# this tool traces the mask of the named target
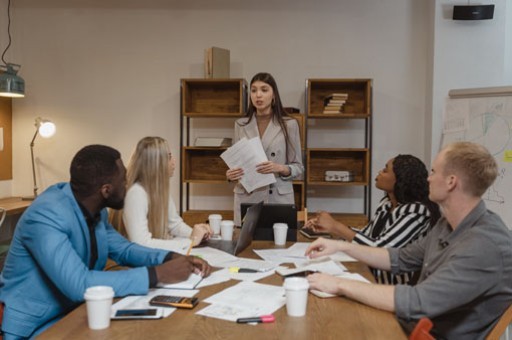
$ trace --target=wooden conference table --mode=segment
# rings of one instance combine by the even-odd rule
[[[81,305],[42,334],[38,339],[189,339],[237,339],[241,340],[252,339],[361,339],[407,339],[393,313],[383,311],[363,305],[343,297],[339,297],[323,299],[310,294],[308,296],[307,312],[305,317],[287,317],[285,306],[273,313],[277,320],[273,323],[253,325],[242,324],[196,315],[194,313],[208,305],[202,301],[192,310],[177,310],[167,318],[156,320],[134,320],[112,321],[109,329],[92,331],[88,328],[85,304]],[[197,296],[201,301],[218,292],[239,282],[232,280],[226,282],[201,288]],[[239,255],[241,257],[258,258],[252,249],[260,249],[275,248],[273,241],[253,241],[252,245]],[[365,265],[358,263],[343,263],[350,271],[358,272],[373,281],[371,274]],[[267,284],[282,285],[282,278],[276,274],[258,281]],[[294,243],[288,242],[287,247]]]

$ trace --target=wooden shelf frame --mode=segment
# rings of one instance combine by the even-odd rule
[[[306,169],[305,173],[306,185],[305,191],[307,194],[309,186],[324,186],[337,187],[342,191],[344,187],[363,186],[364,198],[362,213],[333,213],[339,220],[352,225],[350,221],[355,219],[358,225],[364,226],[368,221],[371,210],[371,194],[372,184],[370,178],[371,174],[372,152],[372,80],[364,78],[358,79],[324,78],[326,79],[312,78],[306,80],[306,94],[305,98],[306,120],[313,119],[361,119],[365,121],[364,128],[364,142],[361,148],[315,148],[308,148],[308,138],[306,138]],[[338,114],[323,114],[325,98],[334,93],[348,93],[348,98],[343,107],[343,112]],[[354,175],[354,180],[350,182],[325,182],[325,172],[329,170],[345,170],[352,171]],[[308,195],[305,195],[305,203],[307,207]]]

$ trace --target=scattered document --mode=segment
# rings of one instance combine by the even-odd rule
[[[201,257],[204,260],[208,262],[211,266],[218,267],[224,267],[223,264],[227,262],[234,261],[238,259],[237,257],[221,250],[216,249],[211,247],[197,247],[192,249],[190,254],[192,255]]]
[[[180,282],[169,284],[171,283],[158,283],[157,286],[161,288],[172,289],[195,289],[198,284],[203,280],[202,276],[198,274],[192,273],[187,280]]]
[[[111,310],[111,318],[115,319],[118,310],[129,309],[157,309],[156,315],[150,316],[143,316],[137,317],[143,319],[156,319],[169,316],[176,310],[176,308],[168,307],[161,307],[151,306],[149,302],[154,296],[161,295],[168,295],[188,297],[193,297],[200,291],[196,290],[180,290],[158,289],[151,289],[147,295],[128,296],[113,304]]]
[[[239,318],[259,316],[273,313],[284,305],[286,301],[285,296],[285,292],[283,287],[257,283],[249,281],[243,281],[238,284],[222,291],[204,300],[204,302],[210,303],[210,306],[204,308],[195,314],[236,322],[235,321]]]
[[[255,137],[248,140],[244,137],[220,155],[221,157],[228,166],[230,168],[243,168],[244,174],[240,181],[240,182],[249,194],[256,189],[276,182],[274,174],[261,174],[256,171],[256,166],[263,162],[268,161],[259,137]]]

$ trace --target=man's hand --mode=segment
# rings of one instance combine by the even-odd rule
[[[336,252],[341,250],[340,245],[343,241],[330,240],[323,238],[319,238],[313,242],[307,249],[305,255],[311,258],[316,258],[332,254]]]
[[[319,273],[315,273],[307,276],[307,279],[309,283],[309,288],[328,293],[333,294],[339,295],[339,291],[338,286],[341,279],[331,275]]]
[[[205,277],[209,275],[211,271],[211,268],[207,262],[194,256],[176,256],[179,254],[174,254],[173,259],[155,267],[158,282],[165,283],[175,283],[187,280],[191,273],[196,273]]]

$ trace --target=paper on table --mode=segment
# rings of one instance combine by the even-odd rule
[[[209,263],[211,266],[218,267],[224,267],[223,263],[231,261],[236,261],[238,258],[235,256],[223,251],[214,248],[208,247],[200,247],[196,248],[192,248],[191,255],[198,256]]]
[[[196,290],[180,290],[158,289],[151,289],[147,295],[129,296],[124,298],[112,305],[111,314],[111,318],[115,319],[115,315],[118,310],[125,309],[157,309],[157,312],[155,316],[141,316],[137,318],[152,319],[156,319],[168,316],[174,312],[177,308],[167,307],[158,307],[152,306],[148,303],[155,295],[168,295],[188,297],[193,297],[200,291]]]
[[[351,280],[359,281],[367,283],[371,283],[368,280],[359,274],[355,273],[345,272],[344,273],[340,275],[336,275],[336,277],[338,277]],[[328,298],[337,296],[337,295],[312,289],[311,288],[310,292],[315,295],[322,298]]]
[[[268,161],[259,137],[255,137],[248,140],[244,137],[220,155],[229,168],[243,168],[244,174],[240,181],[240,182],[249,194],[256,189],[276,182],[275,176],[272,174],[261,174],[256,171],[256,166],[260,163]]]
[[[212,304],[196,313],[196,314],[235,322],[238,318],[251,317],[273,313],[285,304],[284,288],[280,286],[276,286],[257,283],[249,281],[243,281],[238,284],[222,291],[203,301]]]
[[[198,274],[192,273],[187,280],[184,281],[171,284],[167,283],[158,283],[157,286],[161,288],[172,289],[193,289],[203,280],[202,276]]]

